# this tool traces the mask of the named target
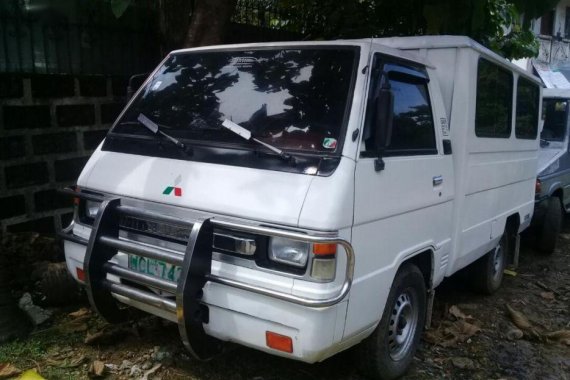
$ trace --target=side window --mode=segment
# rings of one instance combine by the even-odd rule
[[[475,121],[475,132],[477,137],[506,138],[510,137],[511,131],[512,105],[513,81],[512,73],[484,59],[479,59],[478,67],[477,80],[476,110]]]
[[[519,78],[517,86],[516,118],[515,129],[515,134],[517,138],[524,139],[536,139],[538,132],[538,114],[540,91],[538,85],[524,78]]]
[[[428,79],[426,71],[423,67],[407,63],[399,63],[384,61],[378,66],[377,72],[372,74],[374,83],[371,83],[366,116],[364,138],[366,152],[374,154],[378,151],[374,145],[372,120],[375,110],[374,94],[381,81],[387,80],[394,99],[393,129],[390,143],[384,152],[384,156],[399,156],[437,154],[433,117],[428,90]],[[381,56],[376,58],[382,60]]]

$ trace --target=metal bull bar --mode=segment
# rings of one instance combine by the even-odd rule
[[[210,218],[189,221],[121,204],[121,198],[105,199],[66,188],[63,192],[80,198],[101,201],[89,240],[74,235],[72,227],[58,233],[64,239],[87,246],[84,266],[86,290],[92,307],[109,322],[119,322],[125,319],[126,313],[122,312],[113,294],[117,295],[175,314],[182,340],[191,353],[199,359],[208,359],[223,350],[222,342],[205,334],[203,324],[209,322],[209,309],[201,302],[203,286],[209,281],[229,286],[304,306],[317,308],[331,306],[343,300],[348,293],[352,283],[354,264],[354,253],[350,244],[344,240],[329,234],[311,235],[256,225],[243,224]],[[280,292],[211,274],[213,226],[269,236],[276,236],[316,243],[334,243],[343,246],[347,259],[345,280],[339,292],[330,298],[322,299],[313,299]],[[147,245],[119,238],[120,216],[142,217],[160,223],[175,223],[190,230],[188,244],[184,253]],[[181,268],[180,279],[176,282],[133,271],[112,262],[113,258],[119,251],[166,262]],[[108,278],[108,274],[116,276],[122,281],[116,282]],[[161,293],[154,292],[144,287],[158,289]]]

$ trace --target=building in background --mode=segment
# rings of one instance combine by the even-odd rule
[[[539,19],[533,21],[532,27],[535,34],[538,37],[540,45],[538,57],[531,60],[524,60],[516,62],[525,66],[530,70],[534,69],[543,81],[546,87],[551,88],[570,88],[570,0],[563,0],[558,3],[556,7],[546,13]]]

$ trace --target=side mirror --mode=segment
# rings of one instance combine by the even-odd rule
[[[127,91],[127,100],[130,100],[134,94],[141,86],[149,75],[149,73],[144,73],[142,74],[137,74],[130,77],[128,82]]]
[[[385,165],[382,156],[386,147],[390,145],[393,126],[394,104],[394,96],[392,92],[389,88],[381,88],[375,102],[376,110],[374,121],[374,130],[375,128],[374,141],[375,145],[378,151],[378,157],[375,162],[375,170],[380,171],[384,169]]]

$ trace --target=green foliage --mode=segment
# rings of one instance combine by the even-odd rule
[[[538,42],[530,29],[530,19],[538,17],[557,3],[554,0],[365,0],[267,0],[268,4],[277,2],[282,8],[288,10],[289,16],[287,20],[273,21],[273,25],[285,25],[289,30],[300,31],[312,39],[355,38],[410,35],[443,34],[467,35],[508,58],[534,57],[538,54]]]
[[[15,363],[22,359],[31,361],[36,360],[41,357],[44,352],[44,348],[42,342],[38,340],[32,339],[31,340],[21,341],[15,341],[1,345],[0,346],[0,363]]]
[[[487,20],[486,27],[483,31],[479,39],[486,45],[492,49],[510,58],[534,57],[538,55],[539,49],[539,45],[538,41],[530,29],[521,23],[522,18],[514,4],[507,3],[506,0],[488,0],[487,5]]]
[[[110,0],[111,5],[111,9],[113,13],[116,18],[120,18],[128,8],[131,4],[131,0]]]

